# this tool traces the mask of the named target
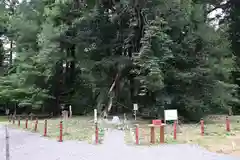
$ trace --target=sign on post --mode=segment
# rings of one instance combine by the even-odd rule
[[[133,104],[133,110],[136,111],[138,110],[138,104]]]
[[[97,123],[97,109],[94,109],[94,123]]]
[[[164,110],[164,114],[165,124],[166,122],[167,121],[178,120],[178,114],[176,109],[172,109],[170,110]]]
[[[70,104],[69,109],[69,116],[71,119],[72,115],[72,106]]]
[[[68,129],[68,123],[67,125],[68,121],[67,123],[68,119],[68,112],[69,111],[65,110],[63,111],[62,112],[62,116],[64,121],[64,125],[65,133],[67,133]]]
[[[136,121],[136,116],[138,108],[138,104],[133,104],[133,107],[135,119]]]

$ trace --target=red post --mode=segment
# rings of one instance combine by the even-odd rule
[[[46,138],[47,134],[47,120],[45,120],[44,125],[44,135]]]
[[[59,142],[62,142],[63,140],[63,125],[61,120],[60,123],[60,129]]]
[[[174,140],[178,139],[177,138],[177,121],[174,121],[174,127],[173,125],[174,129]]]
[[[34,130],[36,132],[37,131],[38,119],[39,118],[36,118]]]
[[[140,144],[139,143],[139,125],[137,123],[135,126],[135,133],[136,145]]]
[[[27,130],[28,126],[28,118],[26,118],[25,127]]]
[[[18,125],[20,128],[20,115],[18,118]]]
[[[98,133],[99,135],[98,125],[99,124],[95,123],[95,143],[98,144],[99,140],[99,136]]]
[[[226,117],[226,131],[229,132],[230,132],[230,121],[228,117]]]
[[[204,133],[204,120],[202,119],[200,120],[201,126],[201,134],[203,137]]]

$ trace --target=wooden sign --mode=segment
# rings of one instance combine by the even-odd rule
[[[162,124],[162,120],[156,119],[157,120],[152,120],[152,124],[157,125],[161,125]]]

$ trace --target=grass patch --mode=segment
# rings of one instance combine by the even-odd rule
[[[0,116],[0,123],[3,123],[8,122],[8,117],[6,116]]]
[[[67,124],[67,130],[65,129],[66,127],[65,123],[63,121],[63,140],[73,140],[86,141],[89,143],[93,142],[92,141],[92,136],[94,133],[94,127],[92,122],[90,122],[91,118],[87,117],[74,117],[70,119],[68,119]],[[47,129],[47,135],[49,138],[58,140],[59,134],[59,129],[60,119],[58,118],[56,119],[48,119],[47,124],[48,122]],[[15,124],[16,125],[11,124],[10,126],[15,127],[13,128],[18,128],[34,132],[34,128],[35,120],[31,121],[30,119],[28,122],[28,129],[25,129],[25,120],[21,120],[21,124],[20,127],[17,126],[18,122],[16,119]],[[38,123],[38,127],[37,132],[43,135],[44,131],[44,120],[39,120]]]

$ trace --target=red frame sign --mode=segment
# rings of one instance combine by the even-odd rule
[[[162,120],[158,119],[156,120],[152,120],[152,124],[157,125],[161,125],[162,124]]]

